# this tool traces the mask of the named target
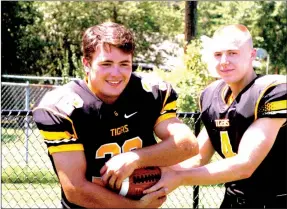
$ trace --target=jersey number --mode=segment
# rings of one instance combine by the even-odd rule
[[[237,154],[233,152],[232,147],[230,143],[230,141],[229,136],[227,131],[220,131],[221,146],[221,150],[223,154],[226,158],[231,157],[236,155]]]
[[[107,154],[111,155],[111,157],[118,154],[131,151],[135,149],[142,148],[142,139],[141,141],[140,137],[134,137],[134,138],[127,140],[126,140],[122,146],[122,148],[116,143],[110,143],[102,145],[97,151],[96,154],[95,158],[97,159],[104,158]],[[102,186],[104,186],[101,180],[101,177],[92,176],[92,182]]]
[[[111,157],[118,154],[127,152],[131,151],[135,149],[142,148],[142,139],[141,141],[140,137],[134,137],[134,138],[127,140],[124,143],[121,148],[117,143],[111,143],[102,145],[97,151],[95,157],[96,159],[105,158],[106,155],[110,153]]]

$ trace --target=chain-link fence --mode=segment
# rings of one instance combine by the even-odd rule
[[[57,178],[53,171],[52,166],[47,154],[47,149],[31,116],[31,108],[36,100],[42,97],[48,91],[56,87],[49,85],[34,85],[24,84],[2,83],[1,96],[1,130],[2,160],[2,194],[1,208],[61,208],[60,199],[60,186]],[[167,200],[161,208],[214,208],[219,207],[223,197],[224,190],[224,186],[220,185],[214,185],[210,186],[183,186],[170,193]],[[198,115],[193,113],[179,113],[177,116],[192,128],[196,128],[195,132],[199,131],[199,122],[196,127],[194,122]],[[217,159],[214,156],[213,160]]]

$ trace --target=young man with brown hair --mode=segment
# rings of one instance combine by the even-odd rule
[[[194,136],[189,128],[176,117],[176,105],[177,95],[169,83],[149,77],[141,77],[132,72],[132,59],[135,47],[134,39],[131,31],[122,25],[110,22],[106,22],[86,29],[82,40],[83,60],[86,76],[84,80],[73,81],[46,94],[33,110],[33,117],[48,147],[49,155],[60,182],[62,190],[62,204],[64,208],[132,208],[159,207],[166,199],[166,193],[165,188],[147,195],[138,200],[131,200],[111,191],[104,186],[108,184],[110,188],[119,189],[123,180],[131,174],[137,168],[148,166],[168,166],[182,161],[198,153],[198,146]],[[163,141],[157,144],[154,134]]]

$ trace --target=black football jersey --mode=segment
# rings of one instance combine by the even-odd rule
[[[117,154],[152,145],[157,143],[154,136],[154,126],[164,120],[175,117],[177,109],[176,105],[177,95],[171,86],[165,82],[150,76],[140,76],[133,73],[127,86],[115,103],[111,104],[105,104],[90,91],[85,81],[73,81],[46,94],[33,110],[33,118],[48,148],[50,158],[54,166],[52,155],[56,152],[75,151],[80,150],[84,151],[87,163],[86,178],[92,182],[94,178],[100,177],[100,169],[110,157]],[[67,201],[62,191],[63,198]]]
[[[229,106],[225,101],[225,96],[224,92],[230,91],[229,87],[221,80],[216,81],[209,85],[202,93],[200,99],[200,103],[203,123],[206,128],[213,146],[220,156],[224,158],[232,157],[237,154],[240,141],[244,133],[248,128],[256,119],[265,117],[274,118],[286,118],[287,114],[286,95],[286,80],[285,76],[273,75],[268,75],[264,76],[258,76],[242,90]],[[287,162],[286,145],[286,122],[281,128],[278,134],[275,142],[269,153],[250,178],[227,183],[225,184],[227,191],[232,195],[256,198],[257,197],[262,199],[271,195],[286,194],[286,180],[287,176],[286,169]]]

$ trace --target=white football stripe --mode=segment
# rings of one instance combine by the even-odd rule
[[[129,188],[129,177],[127,177],[122,183],[122,184],[119,194],[123,196],[126,196],[128,192]]]
[[[71,139],[67,139],[53,140],[43,140],[47,143],[52,144],[57,144],[63,142],[77,141],[76,140],[75,138],[69,138]]]

